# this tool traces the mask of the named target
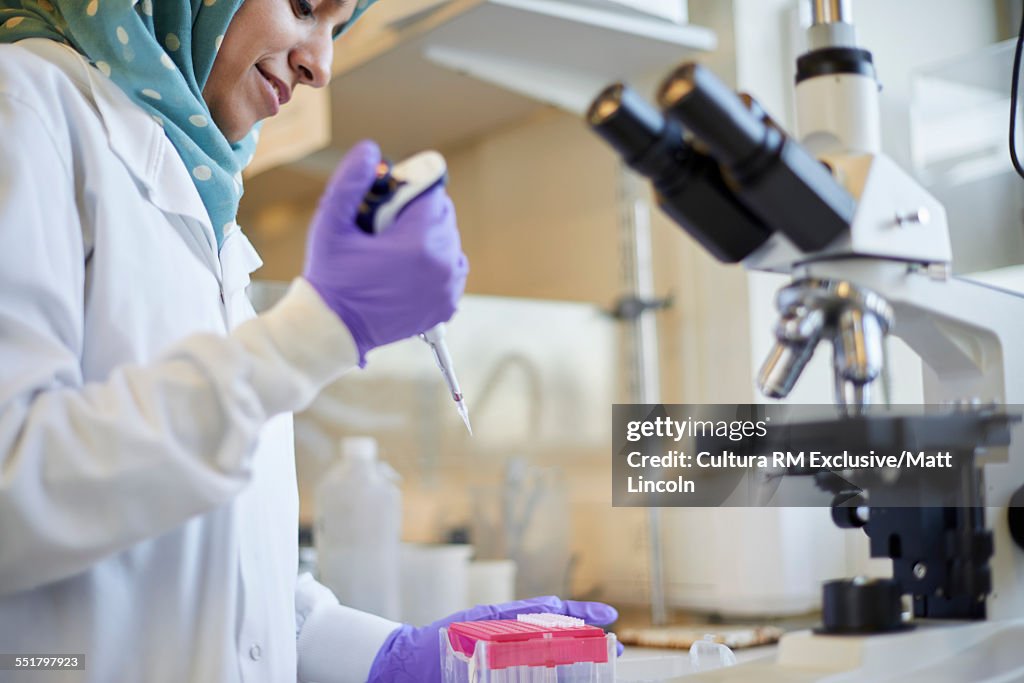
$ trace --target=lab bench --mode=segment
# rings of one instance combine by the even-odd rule
[[[695,672],[691,665],[687,648],[665,647],[652,647],[627,644],[619,663],[617,678],[622,681],[641,680],[661,680],[668,683],[678,677],[685,677]],[[724,618],[680,610],[670,611],[669,621],[670,627],[680,627],[698,630],[705,626],[707,633],[712,634],[718,629],[742,626],[753,628],[771,626],[786,632],[813,628],[820,623],[820,615],[816,613],[774,618]],[[650,613],[646,608],[634,607],[619,608],[620,619],[610,628],[619,634],[629,629],[650,628]],[[777,643],[748,647],[732,649],[739,664],[761,659],[775,658],[778,647]],[[637,678],[636,674],[644,660],[650,663],[650,669],[672,676],[663,678]]]
[[[634,663],[638,664],[642,660],[646,660],[656,665],[658,670],[669,672],[675,677],[684,677],[694,673],[687,651],[669,648],[627,647],[618,663],[618,669],[621,673],[616,678],[624,683],[636,680],[630,676],[630,671],[634,670]],[[777,651],[777,644],[734,650],[739,665],[759,659],[774,658]],[[663,679],[664,683],[671,683],[675,678]]]

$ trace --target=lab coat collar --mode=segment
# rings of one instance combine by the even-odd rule
[[[105,128],[111,148],[143,188],[149,200],[162,211],[190,218],[199,224],[216,263],[217,259],[217,243],[210,217],[179,155],[164,133],[161,125],[130,100],[116,84],[104,77],[77,52],[68,46],[46,39],[35,38],[21,41],[21,45],[57,65],[95,105]]]

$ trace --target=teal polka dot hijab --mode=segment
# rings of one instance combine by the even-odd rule
[[[234,223],[243,189],[241,171],[250,162],[255,146],[254,133],[232,145],[214,124],[201,94],[228,26],[243,0],[0,0],[0,43],[9,43],[32,37],[43,37],[67,43],[113,80],[135,102],[158,121],[184,161],[213,222],[219,246],[223,241],[224,230]],[[376,0],[359,0],[352,21],[364,12]]]

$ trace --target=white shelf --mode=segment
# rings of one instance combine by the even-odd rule
[[[345,149],[361,138],[379,139],[389,154],[399,158],[425,148],[450,146],[520,119],[545,106],[554,106],[580,115],[603,86],[617,79],[635,79],[661,72],[699,52],[714,49],[717,36],[708,29],[645,16],[602,0],[454,0],[431,8],[389,30],[364,36],[354,33],[350,42],[339,47],[332,90],[334,149]]]
[[[1010,171],[1007,156],[1007,140],[1013,55],[1016,39],[989,46],[976,52],[918,70],[913,76],[912,129],[912,148],[915,168],[929,184],[958,184],[964,181]]]
[[[1021,221],[1024,200],[1019,179],[1013,171],[1008,154],[1009,105],[1014,48],[1016,39],[989,46],[969,54],[920,69],[913,75],[913,98],[911,110],[911,148],[915,174],[944,205],[948,214],[954,257],[954,269],[957,274],[985,272],[1012,266],[1016,268],[997,271],[992,277],[1019,279],[1021,270],[1016,264],[1024,263],[1024,237]],[[1023,130],[1018,128],[1018,145],[1024,144]]]
[[[978,50],[970,54],[947,60],[920,70],[914,77],[920,79],[952,82],[978,89],[988,90],[1001,97],[1009,97],[1016,37]]]

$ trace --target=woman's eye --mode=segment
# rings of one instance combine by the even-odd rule
[[[313,15],[314,10],[310,0],[295,0],[298,15],[302,17],[308,17]]]

